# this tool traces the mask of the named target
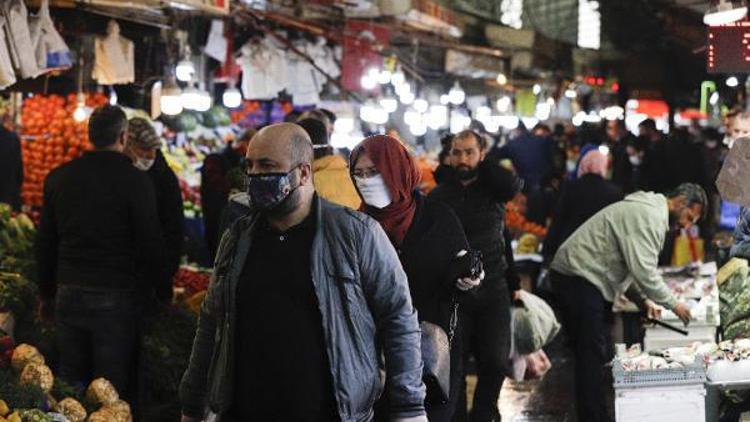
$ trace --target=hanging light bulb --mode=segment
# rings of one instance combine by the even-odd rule
[[[414,109],[420,113],[426,113],[429,107],[429,103],[425,100],[421,98],[420,99],[416,99],[413,104]]]
[[[197,110],[200,106],[201,99],[199,90],[194,86],[192,85],[187,87],[182,91],[181,98],[182,105],[184,109],[189,110]]]
[[[204,87],[201,83],[201,88],[198,90],[196,106],[195,110],[199,112],[204,112],[209,110],[212,106],[213,100],[211,96],[208,91]]]
[[[384,110],[389,113],[392,113],[396,111],[398,107],[398,101],[394,98],[390,97],[386,97],[386,98],[381,99],[379,103]]]
[[[77,104],[76,108],[73,113],[73,119],[77,122],[81,122],[85,121],[88,117],[88,111],[85,105],[85,96],[82,92],[77,95]]]
[[[382,70],[384,71],[379,72],[377,76],[377,82],[382,85],[390,84],[392,76],[392,72],[391,72],[387,70]]]
[[[400,99],[400,100],[402,104],[409,105],[415,102],[415,95],[411,92],[406,92],[398,98]]]
[[[175,73],[176,77],[179,81],[186,82],[191,81],[196,71],[193,62],[189,60],[181,60],[177,65],[175,69]]]
[[[233,86],[231,86],[225,90],[222,96],[222,101],[225,107],[232,109],[239,107],[242,103],[242,95],[239,89]]]
[[[500,85],[506,85],[508,81],[506,75],[502,73],[499,73],[496,79],[497,83]]]
[[[403,84],[406,81],[404,73],[399,69],[391,75],[390,82],[396,87]]]
[[[533,90],[533,94],[538,95],[540,94],[542,89],[541,85],[537,84],[534,84],[533,87],[532,92]]]
[[[496,106],[499,112],[503,113],[507,113],[510,109],[511,103],[512,101],[510,97],[506,95],[502,97],[497,100]]]
[[[182,91],[171,77],[166,83],[161,93],[160,104],[161,112],[166,115],[177,115],[183,111],[182,96]]]
[[[113,106],[117,105],[118,103],[118,97],[116,92],[113,88],[110,92],[109,100],[109,104]]]
[[[450,103],[455,104],[453,105],[458,105],[462,104],[465,100],[466,95],[464,91],[457,80],[454,85],[451,89],[448,94]]]
[[[361,77],[360,82],[360,86],[365,90],[372,90],[376,88],[377,86],[377,80],[373,78],[366,74]]]
[[[442,94],[444,95],[441,95],[439,100],[442,105],[448,105],[450,102],[449,96],[446,94]]]
[[[429,107],[429,112],[426,116],[427,124],[430,129],[437,130],[447,125],[448,121],[448,108],[444,105],[433,105]]]

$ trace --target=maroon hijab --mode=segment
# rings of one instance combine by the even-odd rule
[[[369,206],[363,201],[360,210],[375,218],[381,225],[395,246],[400,246],[406,234],[412,223],[416,210],[415,191],[418,187],[420,182],[420,173],[406,148],[398,139],[385,135],[375,135],[367,138],[355,148],[350,157],[350,170],[352,172],[360,156],[365,153],[370,157],[389,190],[392,201],[387,207],[380,209]]]

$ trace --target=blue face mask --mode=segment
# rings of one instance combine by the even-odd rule
[[[255,211],[262,212],[266,212],[274,210],[280,206],[298,186],[292,189],[291,176],[292,172],[298,167],[296,166],[286,173],[268,173],[249,175],[247,177],[247,192],[250,198],[250,206]]]

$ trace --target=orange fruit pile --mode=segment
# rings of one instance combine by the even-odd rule
[[[22,197],[24,204],[34,207],[42,206],[43,188],[44,180],[51,170],[81,155],[83,151],[92,149],[88,139],[87,122],[76,122],[73,118],[73,113],[77,106],[76,94],[71,94],[67,98],[57,95],[35,95],[25,100],[22,108],[21,121],[22,147],[24,167],[24,181],[22,191]],[[108,100],[104,94],[86,95],[86,106],[93,108],[106,104]]]

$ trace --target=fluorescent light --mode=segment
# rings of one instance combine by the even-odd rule
[[[118,103],[118,98],[117,94],[113,88],[110,92],[109,100],[109,104],[113,106],[117,105]]]
[[[735,6],[734,2],[726,0],[720,0],[717,5],[708,9],[703,19],[704,24],[711,26],[725,25],[742,19],[747,15],[748,9],[746,6],[742,5]]]
[[[719,93],[715,91],[715,92],[712,93],[709,99],[709,103],[714,106],[717,104],[720,98]]]
[[[567,89],[565,92],[565,96],[570,99],[575,99],[577,96],[577,94],[575,90],[571,89]]]

